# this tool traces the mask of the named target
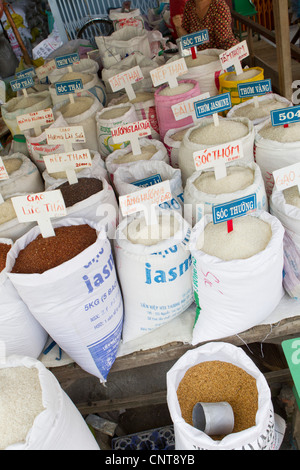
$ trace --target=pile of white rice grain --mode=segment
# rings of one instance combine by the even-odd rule
[[[284,198],[287,205],[288,204],[294,206],[300,209],[300,198],[298,186],[294,186],[283,191]]]
[[[0,449],[4,451],[7,447],[16,443],[25,442],[28,433],[32,427],[35,419],[44,409],[42,398],[42,392],[39,380],[38,370],[34,368],[18,367],[0,368]]]
[[[194,84],[192,83],[180,83],[179,85],[173,88],[172,88],[168,86],[162,89],[159,93],[160,96],[174,96],[186,93],[190,91],[194,88]]]
[[[158,151],[155,145],[149,144],[149,145],[141,147],[141,154],[137,155],[134,155],[132,151],[122,155],[118,156],[114,161],[115,164],[124,164],[141,160],[150,160],[157,151]]]
[[[0,204],[0,225],[4,224],[8,222],[17,218],[11,198],[4,200],[4,203]]]
[[[254,106],[254,103],[251,99],[251,103],[240,107],[234,111],[234,117],[245,117],[252,121],[264,118],[269,117],[272,110],[285,108],[289,106],[288,103],[279,101],[273,98],[259,101],[259,106],[257,107]]]
[[[300,123],[291,123],[287,129],[282,126],[273,126],[271,122],[270,122],[259,131],[259,135],[265,139],[279,142],[283,143],[300,142]]]
[[[232,167],[228,167],[226,171],[227,171],[227,176],[223,178],[216,180],[214,171],[206,171],[201,173],[201,174],[193,183],[196,189],[206,194],[214,194],[216,195],[233,193],[234,192],[245,189],[254,183],[254,171],[250,168],[245,168],[237,166]]]
[[[72,118],[76,116],[80,115],[84,113],[90,109],[94,103],[94,99],[90,97],[75,97],[74,99],[74,103],[70,102],[66,103],[66,104],[59,108],[60,113],[62,114],[65,119]]]
[[[272,237],[272,233],[271,226],[267,223],[254,216],[245,216],[233,220],[233,231],[228,234],[227,223],[225,222],[218,224],[209,223],[205,228],[204,233],[204,241],[202,236],[199,237],[197,248],[201,251],[211,256],[216,257],[224,261],[228,261],[242,259],[247,259],[263,251],[269,243]]]
[[[259,75],[261,73],[259,70],[253,69],[248,69],[250,70],[245,70],[240,74],[237,75],[235,72],[233,72],[227,75],[226,80],[229,81],[243,81],[252,79]]]
[[[150,246],[155,245],[161,241],[170,239],[178,232],[179,228],[179,223],[177,219],[172,214],[168,213],[166,215],[164,214],[158,216],[158,225],[147,225],[145,218],[143,217],[135,219],[127,225],[123,233],[132,244],[141,244],[146,246]]]
[[[224,119],[219,120],[219,126],[216,127],[213,122],[206,125],[200,127],[191,132],[189,136],[189,140],[194,143],[204,145],[219,145],[240,139],[248,135],[249,131],[248,127],[244,124],[240,122]]]

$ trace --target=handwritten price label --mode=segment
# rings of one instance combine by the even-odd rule
[[[193,156],[195,165],[196,171],[200,171],[211,168],[215,168],[216,179],[223,178],[226,174],[226,164],[243,158],[244,155],[242,143],[243,142],[237,141],[235,143],[231,143],[226,145],[222,145],[194,152]]]
[[[0,158],[0,181],[8,180],[9,179],[9,175],[8,174],[5,166],[1,157]]]
[[[291,165],[275,171],[273,173],[274,180],[276,187],[279,191],[282,191],[291,187],[297,186],[300,187],[300,163],[296,163],[296,164]]]
[[[162,85],[168,82],[171,88],[178,86],[177,78],[187,73],[188,71],[184,57],[181,59],[177,60],[163,66],[157,68],[150,72],[150,73],[154,87]]]
[[[224,71],[234,65],[236,72],[237,76],[238,75],[243,72],[241,65],[242,60],[249,56],[249,51],[246,39],[245,40],[221,54],[219,57]]]
[[[130,100],[136,99],[136,95],[133,89],[132,85],[144,79],[144,77],[141,68],[138,66],[132,68],[125,72],[120,73],[110,78],[109,82],[113,92],[116,92],[125,89]]]
[[[54,117],[52,109],[49,108],[44,110],[26,114],[17,117],[17,119],[18,125],[21,131],[24,131],[33,128],[39,127],[39,128],[46,125],[51,124],[54,122]]]

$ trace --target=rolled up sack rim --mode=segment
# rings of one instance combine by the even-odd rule
[[[31,286],[36,280],[40,284],[47,285],[49,282],[49,275],[53,276],[56,280],[65,278],[74,273],[74,259],[79,266],[80,264],[85,265],[89,256],[94,257],[94,246],[100,238],[104,243],[107,239],[105,228],[101,222],[96,222],[90,219],[71,217],[68,216],[52,222],[53,228],[84,225],[87,224],[96,230],[97,234],[97,241],[70,260],[54,268],[48,270],[41,274],[36,273],[30,274],[11,273],[11,272],[15,264],[15,262],[21,250],[25,248],[41,234],[39,226],[34,227],[28,232],[16,241],[7,256],[7,275],[13,283],[16,281],[18,285]]]
[[[189,247],[192,255],[197,259],[201,259],[205,263],[220,270],[224,269],[226,271],[241,273],[249,271],[253,273],[256,264],[259,270],[264,269],[261,263],[261,258],[263,255],[265,259],[269,259],[274,258],[274,252],[278,255],[280,247],[283,247],[283,239],[285,231],[280,221],[274,216],[265,211],[257,211],[247,215],[249,216],[258,218],[263,221],[270,224],[272,232],[272,237],[265,249],[246,259],[237,259],[226,261],[219,258],[203,252],[202,250],[197,249],[197,242],[200,233],[203,233],[208,223],[213,222],[213,218],[212,214],[207,214],[193,227],[190,239]]]
[[[0,244],[8,245],[12,247],[14,244],[13,240],[6,238],[0,238]],[[6,271],[6,267],[1,271],[0,272],[0,285],[4,283],[7,278]]]
[[[257,96],[259,103],[273,99],[276,101],[284,103],[289,103],[291,108],[293,106],[292,102],[286,98],[278,94],[274,93],[268,93],[266,94],[261,96]],[[226,116],[227,118],[236,117],[235,110],[243,108],[250,105],[254,106],[255,98],[251,98],[247,100],[233,106]],[[260,124],[266,120],[266,119],[270,119],[269,117],[265,118],[266,117],[262,117],[257,119],[262,121],[258,123]]]
[[[166,249],[166,244],[169,246],[177,246],[183,243],[185,239],[187,239],[186,246],[188,252],[188,241],[190,237],[191,228],[187,221],[183,218],[179,212],[169,209],[162,209],[158,207],[155,209],[157,216],[166,214],[173,215],[180,223],[180,228],[172,237],[161,241],[154,245],[148,246],[141,244],[135,244],[130,242],[125,235],[120,235],[126,227],[135,220],[144,218],[144,214],[142,212],[129,216],[122,220],[117,228],[116,232],[115,245],[130,254],[138,256],[144,256],[158,254]]]
[[[177,176],[181,176],[181,170],[172,167],[164,161],[150,160],[142,160],[140,161],[134,162],[133,161],[131,165],[122,167],[123,165],[118,166],[114,174],[114,185],[118,181],[127,185],[131,185],[137,190],[142,189],[134,185],[132,178],[136,178],[135,168],[139,170],[140,168],[142,171],[145,166],[145,171],[150,172],[149,176],[144,176],[141,178],[145,178],[153,176],[157,173],[163,173],[164,178],[163,181],[174,178]],[[123,172],[123,175],[119,174]]]
[[[2,157],[3,163],[10,160],[14,158],[22,160],[22,164],[20,168],[9,175],[9,180],[5,180],[0,182],[0,188],[12,181],[13,181],[20,178],[20,177],[29,176],[34,172],[32,171],[38,171],[38,169],[31,159],[25,155],[19,152],[15,152],[14,154],[8,155]],[[24,174],[24,167],[26,164],[31,171],[29,172],[31,173],[28,173]]]

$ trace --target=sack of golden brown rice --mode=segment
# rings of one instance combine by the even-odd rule
[[[186,352],[173,366],[167,373],[167,401],[175,433],[175,447],[176,451],[195,450],[225,451],[232,450],[279,450],[285,433],[286,425],[285,420],[275,413],[269,386],[263,374],[249,357],[242,349],[228,343],[212,342]],[[209,431],[205,432],[195,427],[193,419],[193,410],[196,403],[228,403],[232,408],[234,419],[233,431],[219,436],[210,435]],[[206,420],[207,428],[216,428],[216,424],[210,414]]]

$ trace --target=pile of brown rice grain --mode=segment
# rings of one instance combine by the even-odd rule
[[[21,367],[12,367],[0,369],[0,450],[4,450],[11,445],[25,442],[28,434],[34,423],[35,418],[44,410],[42,399],[42,393],[37,368],[28,368],[20,366]]]
[[[237,433],[255,426],[256,422],[256,416],[258,409],[258,392],[255,378],[248,374],[241,368],[227,362],[219,361],[207,361],[196,365],[187,370],[178,387],[177,392],[177,396],[183,419],[193,427],[192,415],[193,409],[197,402],[211,403],[215,403],[224,401],[229,403],[233,409],[234,417],[234,426],[233,433]],[[210,436],[216,440],[220,440],[225,436]]]
[[[5,269],[7,256],[8,253],[11,248],[11,245],[9,244],[4,243],[0,243],[0,273]]]

